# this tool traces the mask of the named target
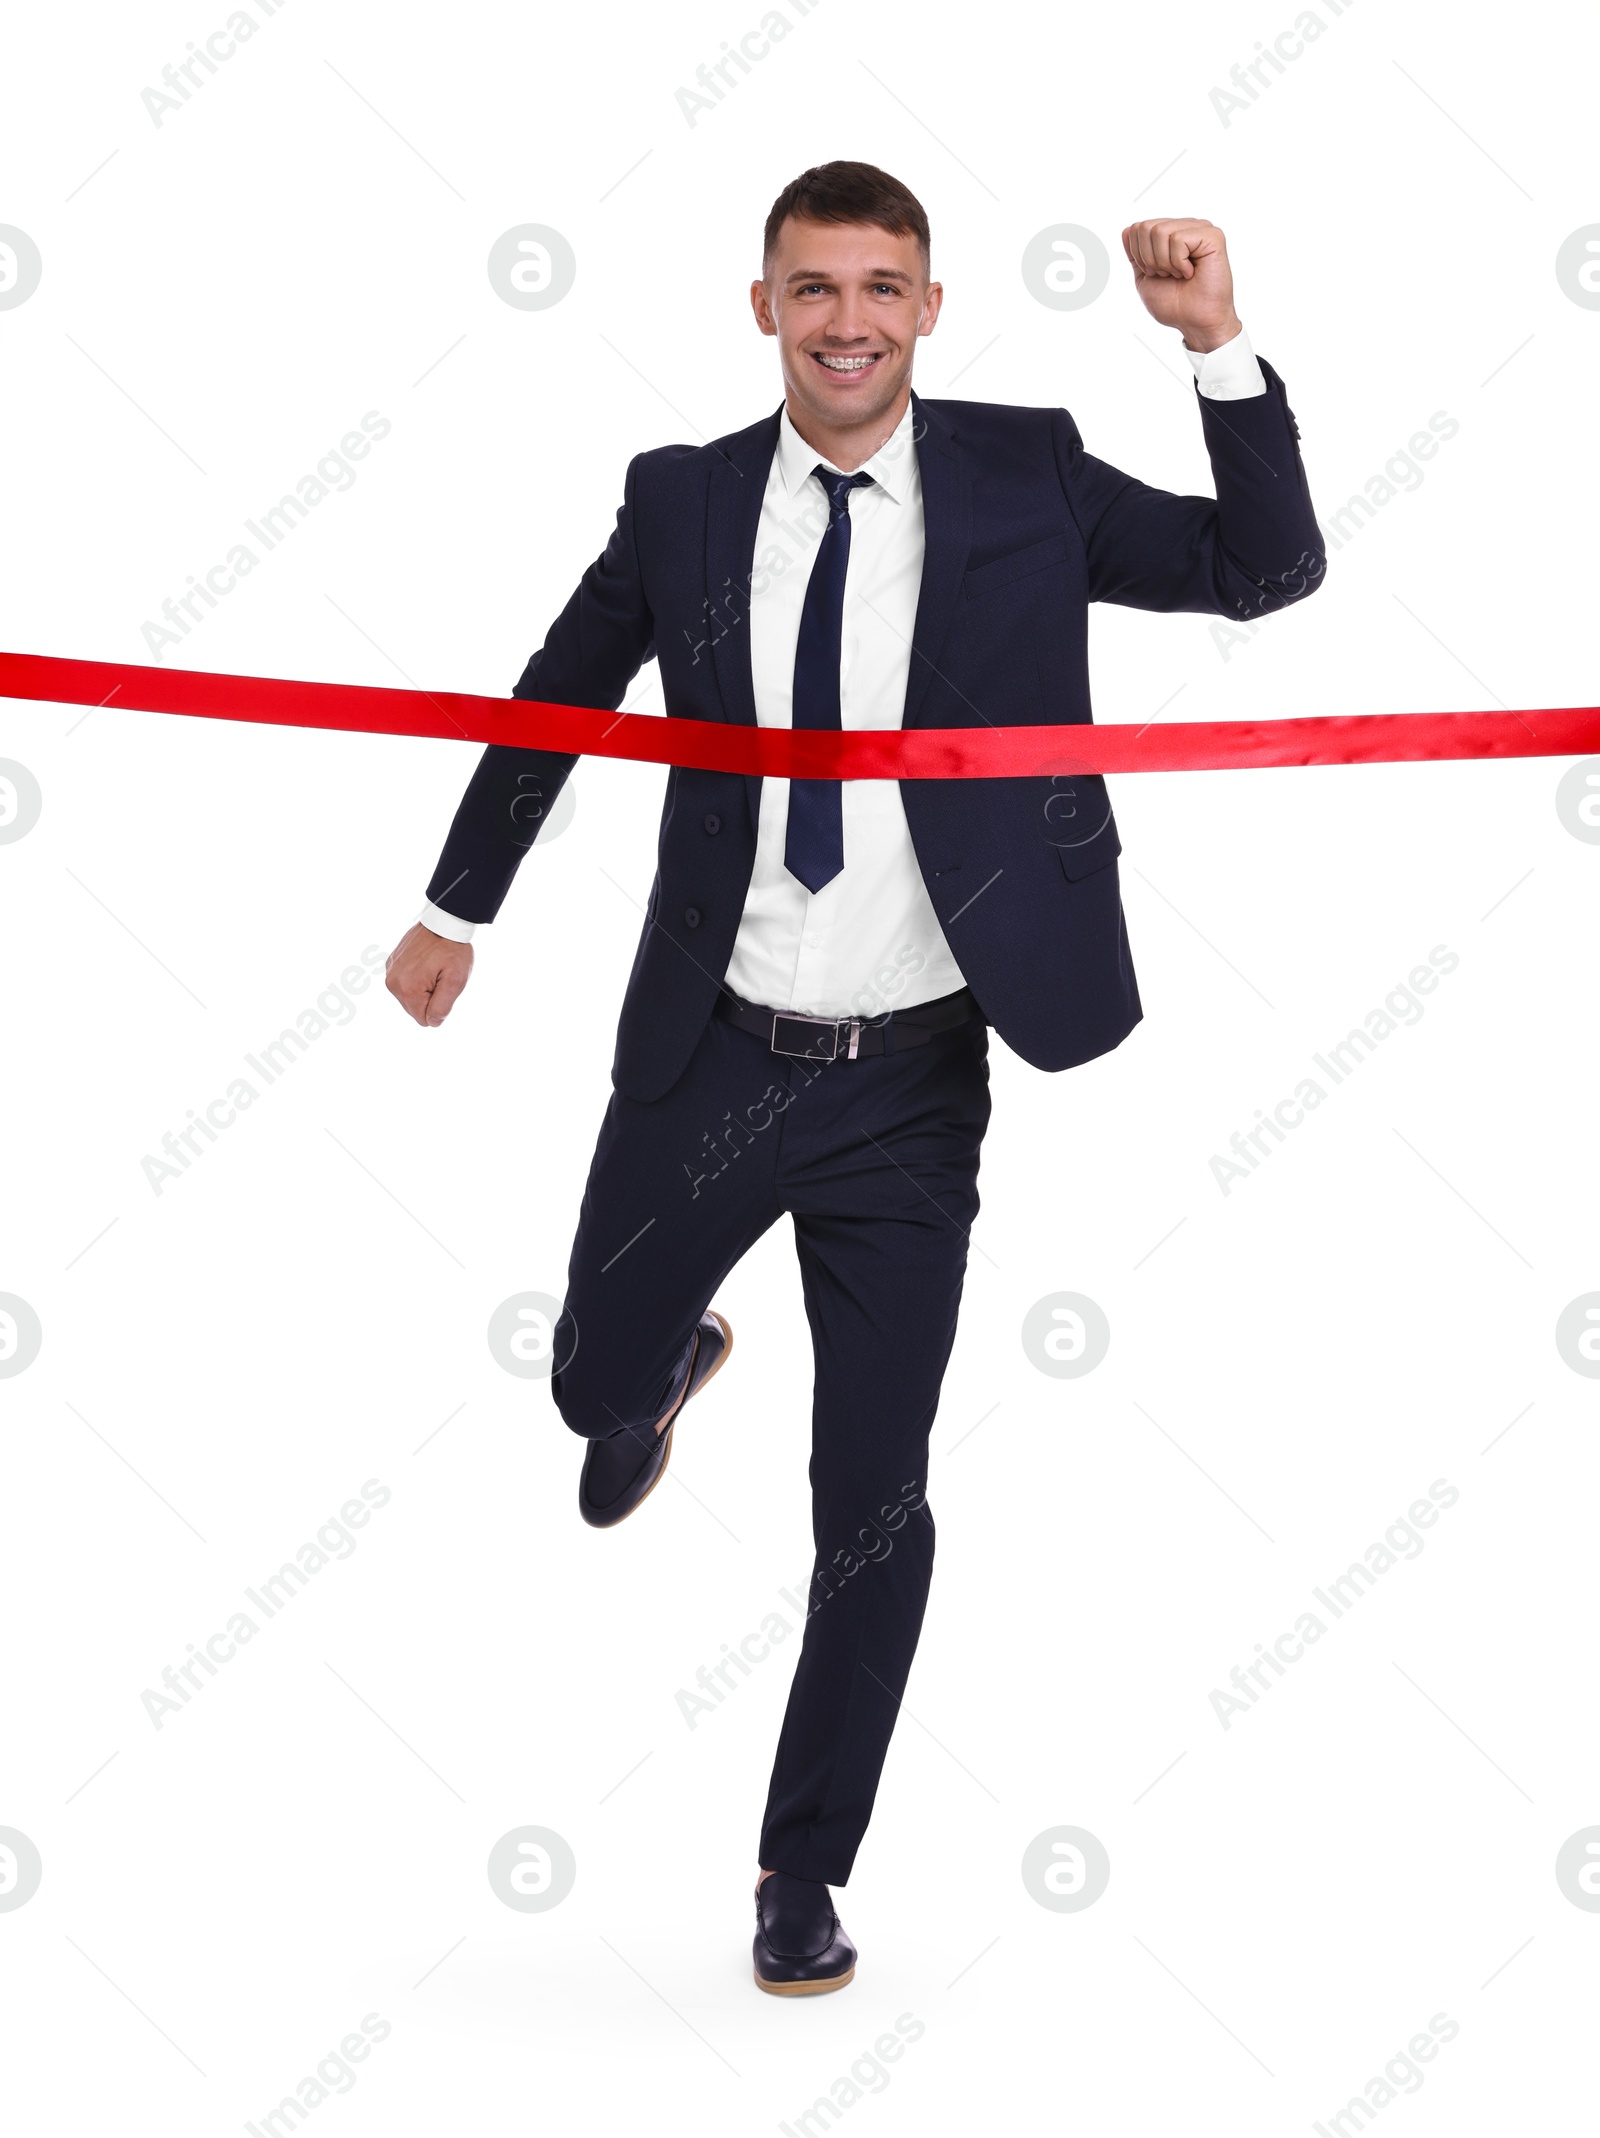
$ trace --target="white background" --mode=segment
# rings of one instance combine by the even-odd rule
[[[1591,1135],[1596,848],[1557,820],[1558,761],[1125,778],[1113,784],[1145,1021],[1114,1055],[1052,1079],[994,1047],[994,1105],[964,1318],[934,1439],[940,1565],[903,1720],[842,1912],[863,1959],[846,1993],[798,2003],[757,1995],[747,1961],[754,1848],[793,1641],[691,1733],[673,1699],[806,1573],[809,1358],[787,1230],[773,1232],[726,1288],[739,1353],[680,1431],[670,1483],[616,1535],[577,1521],[578,1450],[539,1386],[500,1370],[484,1332],[508,1294],[559,1291],[653,858],[660,771],[586,760],[571,829],[529,858],[449,1026],[424,1034],[377,988],[158,1198],[140,1166],[348,965],[412,919],[475,749],[4,702],[0,745],[44,790],[37,829],[1,851],[8,1038],[3,1288],[36,1309],[44,1348],[3,1396],[7,1728],[0,1815],[43,1853],[38,1895],[0,1920],[0,1986],[19,2129],[214,2133],[260,2119],[369,2011],[393,2028],[316,2131],[768,2131],[806,2111],[903,2012],[926,2031],[839,2120],[880,2133],[973,2126],[1281,2133],[1333,2115],[1437,2012],[1460,2033],[1379,2121],[1416,2132],[1576,2127],[1600,1925],[1557,1890],[1557,1847],[1600,1817],[1592,1695],[1596,1387],[1557,1355],[1556,1315],[1600,1280]],[[1350,8],[1226,128],[1208,93],[1294,20],[1293,0],[1103,12],[822,5],[691,129],[673,92],[760,20],[761,0],[651,9],[288,5],[158,130],[139,93],[225,17],[190,1],[12,20],[0,210],[44,255],[39,292],[1,317],[4,647],[141,662],[141,630],[371,408],[392,434],[167,660],[193,668],[504,693],[607,533],[632,453],[746,425],[779,397],[745,297],[770,199],[805,164],[841,154],[880,161],[927,203],[947,304],[917,363],[923,392],[1071,407],[1092,452],[1172,490],[1210,487],[1186,361],[1133,296],[1116,235],[1136,215],[1203,213],[1226,229],[1248,330],[1285,378],[1325,517],[1442,409],[1460,433],[1333,558],[1325,591],[1223,658],[1206,619],[1095,611],[1095,707],[1105,721],[1580,704],[1592,698],[1593,313],[1557,287],[1556,248],[1599,214],[1589,151],[1596,38],[1576,10],[1524,9],[1514,45],[1422,5]],[[393,1493],[359,1538],[158,1732],[139,1700],[370,1477]],[[1425,1540],[1227,1731],[1208,1698],[1440,1477],[1461,1495]],[[1284,1146],[1225,1197],[1209,1163],[1440,943],[1460,966]],[[1067,220],[1112,248],[1111,287],[1081,313],[1046,310],[1018,272],[1028,238]],[[1023,1889],[1022,1850],[1059,1824],[1087,1827],[1111,1853],[1110,1889],[1084,1913],[1048,1912]],[[554,310],[514,311],[488,285],[489,245],[529,220],[569,237],[578,280]],[[489,1847],[523,1823],[570,1841],[578,1883],[553,1912],[514,1914],[488,1888]],[[1027,1308],[1060,1289],[1099,1301],[1113,1340],[1089,1378],[1047,1379],[1020,1347]]]

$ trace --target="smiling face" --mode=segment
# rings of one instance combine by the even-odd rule
[[[760,330],[777,338],[790,418],[808,441],[841,467],[860,466],[895,428],[908,402],[915,340],[932,331],[942,300],[941,285],[929,281],[919,244],[911,233],[899,236],[873,225],[824,223],[791,217],[782,224],[763,279],[751,285],[751,301]]]

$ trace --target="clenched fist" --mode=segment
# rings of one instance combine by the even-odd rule
[[[419,923],[410,927],[386,962],[386,987],[419,1024],[435,1028],[442,1023],[466,984],[472,968],[474,952],[471,944],[442,938]]]
[[[1185,345],[1196,352],[1213,350],[1241,331],[1241,323],[1234,308],[1232,274],[1222,230],[1203,218],[1154,219],[1129,225],[1122,233],[1124,250],[1134,271],[1137,290],[1148,311],[1161,324],[1182,329]]]

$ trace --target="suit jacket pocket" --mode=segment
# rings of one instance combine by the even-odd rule
[[[1047,838],[1057,849],[1065,876],[1074,881],[1108,864],[1120,854],[1120,842],[1103,776],[1075,773],[1052,777],[1043,806]]]
[[[1069,881],[1077,881],[1112,863],[1121,853],[1120,838],[1114,821],[1108,814],[1098,831],[1074,844],[1057,843],[1056,848],[1063,872]]]
[[[964,588],[969,599],[990,593],[1021,578],[1054,565],[1064,564],[1068,554],[1065,536],[1058,535],[1007,554],[966,573]]]

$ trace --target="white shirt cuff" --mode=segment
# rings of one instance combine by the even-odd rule
[[[1243,327],[1235,337],[1208,353],[1183,348],[1194,369],[1199,394],[1204,398],[1226,401],[1255,397],[1266,393],[1266,382],[1246,332]]]
[[[443,938],[460,943],[470,943],[479,924],[460,919],[424,900],[418,919],[422,925]]]

